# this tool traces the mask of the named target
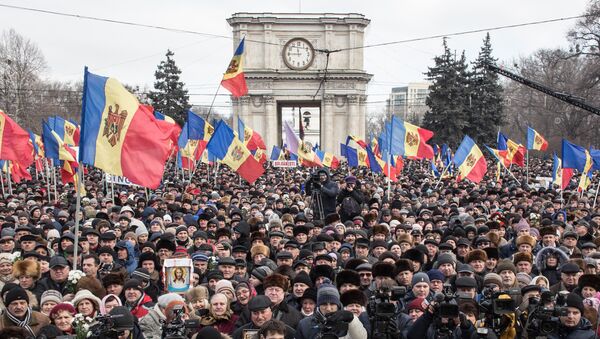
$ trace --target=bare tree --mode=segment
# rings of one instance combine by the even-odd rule
[[[3,110],[13,118],[18,123],[23,120],[24,116],[32,112],[34,108],[32,99],[40,89],[40,75],[46,68],[46,64],[44,56],[35,43],[19,34],[15,30],[12,29],[4,31],[0,37],[0,73],[1,77],[0,100]]]

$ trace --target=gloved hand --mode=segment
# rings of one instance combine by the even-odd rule
[[[340,322],[349,323],[353,320],[354,316],[350,311],[342,310],[340,310],[328,316],[328,320],[335,322]]]

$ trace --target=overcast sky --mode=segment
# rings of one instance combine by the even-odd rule
[[[391,41],[579,15],[584,12],[587,0],[538,0],[534,1],[512,0],[419,0],[409,1],[319,0],[221,1],[181,0],[105,0],[101,1],[67,0],[0,0],[0,4],[6,4],[109,19],[148,24],[221,35],[232,36],[226,20],[234,12],[298,12],[300,7],[302,12],[359,12],[372,21],[365,34],[366,44]],[[230,39],[210,37],[52,15],[0,7],[0,20],[2,29],[14,28],[18,32],[38,44],[46,58],[49,69],[46,75],[49,79],[67,81],[81,80],[84,65],[88,65],[93,73],[114,77],[127,84],[152,87],[156,67],[168,48],[174,51],[176,62],[183,72],[182,79],[186,84],[193,104],[209,104],[234,50]],[[365,49],[365,70],[374,75],[369,87],[369,111],[381,110],[391,87],[404,85],[409,82],[423,80],[423,74],[433,63],[432,58],[441,52],[441,39],[430,40],[375,48]],[[528,55],[540,48],[554,48],[567,45],[565,34],[574,24],[574,19],[553,23],[495,31],[491,32],[494,55],[502,62]],[[474,60],[486,33],[478,33],[449,38],[449,47],[459,52],[465,49],[468,60]],[[229,96],[222,95],[217,98],[218,110],[228,112]]]

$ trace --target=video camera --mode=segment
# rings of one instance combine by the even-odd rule
[[[318,339],[336,339],[347,335],[348,329],[348,325],[353,319],[353,314],[347,311],[339,310],[339,311],[323,315],[319,312],[315,318],[317,321],[317,327],[319,331],[316,337]]]
[[[482,291],[483,297],[479,306],[480,313],[484,315],[483,327],[477,329],[477,333],[486,338],[490,330],[499,338],[512,324],[511,318],[504,315],[515,314],[515,301],[517,296],[520,296],[520,291],[517,289],[505,291],[493,291],[487,288]]]
[[[565,291],[560,291],[558,296],[554,297],[550,291],[544,291],[539,299],[532,296],[528,301],[529,303],[527,321],[525,327],[529,337],[545,336],[556,331],[556,327],[560,320],[559,317],[566,316],[567,312],[566,303],[566,297],[569,293]]]
[[[120,332],[114,329],[114,320],[117,316],[107,314],[105,315],[98,315],[94,318],[95,324],[90,329],[90,334],[89,338],[94,339],[118,339]]]
[[[184,339],[188,338],[187,334],[187,330],[190,329],[198,328],[200,324],[199,324],[198,320],[183,320],[183,316],[184,312],[183,305],[177,305],[173,308],[174,318],[169,322],[163,324],[162,329],[162,339]]]
[[[371,325],[372,334],[371,338],[375,339],[384,338],[397,338],[396,319],[401,309],[394,304],[393,301],[398,302],[404,298],[407,292],[406,286],[396,286],[391,288],[381,288],[374,293],[369,299],[367,307],[367,311]]]
[[[310,181],[313,190],[317,190],[321,188],[321,184],[319,174],[318,172],[314,172],[310,174]]]

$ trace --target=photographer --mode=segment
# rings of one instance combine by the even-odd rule
[[[583,317],[584,307],[582,298],[578,295],[574,293],[569,293],[566,299],[566,315],[559,317],[560,321],[557,331],[554,332],[547,335],[547,339],[588,339],[595,338],[595,334],[592,328],[590,321]]]
[[[362,339],[367,338],[367,332],[358,318],[348,311],[341,310],[340,296],[338,291],[332,284],[321,284],[317,294],[317,308],[312,316],[302,319],[298,325],[295,338],[300,339],[329,338],[356,339]]]
[[[131,312],[125,306],[117,306],[111,310],[108,316],[102,316],[102,319],[96,318],[97,322],[90,330],[91,334],[88,338],[97,339],[117,338],[120,339],[145,339]]]
[[[407,335],[408,339],[424,339],[444,338],[467,339],[471,337],[475,331],[473,324],[467,319],[465,315],[458,312],[458,306],[455,300],[446,300],[442,301],[433,301],[430,303],[424,302],[424,309],[426,305],[426,312],[414,322]],[[444,298],[443,294],[437,293],[435,300],[440,295]],[[448,312],[448,309],[453,309],[457,312]]]
[[[344,185],[340,186],[341,190],[337,197],[337,203],[340,207],[339,213],[342,223],[347,221],[359,215],[360,215],[364,201],[364,196],[361,190],[361,182],[354,176],[347,176],[344,181]]]
[[[319,196],[322,206],[319,206],[316,201],[312,201],[313,207],[313,220],[322,220],[329,214],[336,212],[336,198],[339,192],[338,184],[330,180],[330,175],[327,168],[319,168],[316,173],[311,175],[305,185],[306,194],[309,196]]]

